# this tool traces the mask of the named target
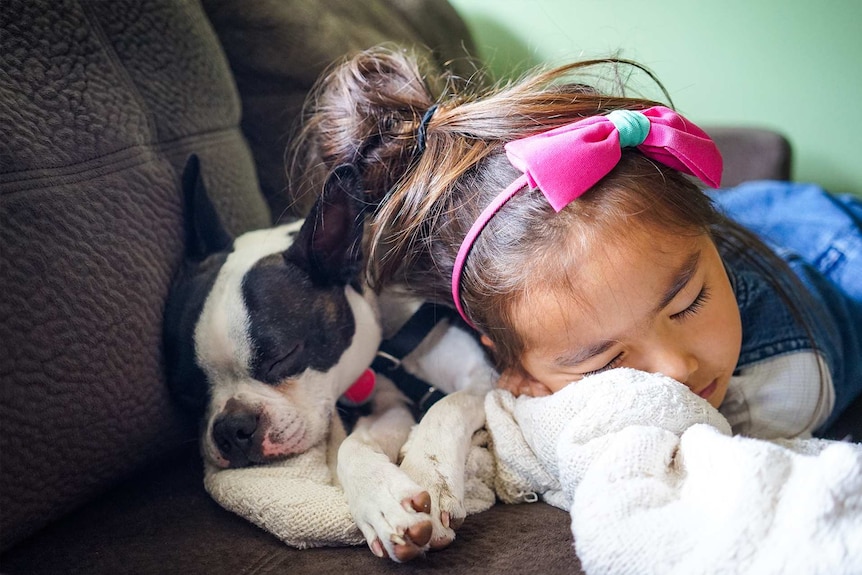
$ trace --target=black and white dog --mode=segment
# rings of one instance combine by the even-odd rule
[[[495,375],[480,346],[468,332],[441,321],[400,366],[449,395],[433,406],[416,426],[407,400],[386,377],[378,377],[367,415],[360,417],[346,439],[341,426],[337,401],[369,368],[385,335],[401,326],[418,304],[396,296],[378,295],[364,285],[362,247],[363,223],[359,176],[353,166],[336,167],[307,219],[281,226],[250,232],[233,239],[223,227],[200,178],[198,159],[191,157],[182,180],[186,195],[187,259],[173,285],[165,312],[165,351],[169,383],[176,398],[202,416],[201,444],[205,464],[223,468],[262,464],[302,453],[321,442],[329,442],[329,453],[337,453],[335,473],[345,493],[353,516],[374,554],[402,561],[449,544],[465,514],[463,503],[465,462],[473,433],[484,424],[483,395],[492,387]]]

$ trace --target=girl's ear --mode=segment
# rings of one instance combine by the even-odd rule
[[[483,334],[480,338],[481,344],[491,350],[495,350],[495,346],[488,336]]]

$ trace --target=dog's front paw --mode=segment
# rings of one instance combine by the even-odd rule
[[[363,492],[359,499],[350,502],[353,517],[373,553],[379,557],[388,557],[397,562],[409,561],[424,554],[431,544],[433,528],[430,512],[432,507],[431,496],[407,477],[393,464],[387,478],[380,478],[379,482]]]
[[[465,494],[465,482],[467,478],[467,462],[473,446],[474,433],[484,425],[484,396],[467,391],[461,391],[450,394],[430,408],[418,425],[414,426],[403,448],[400,469],[428,492],[431,499],[431,520],[433,525],[430,546],[433,550],[447,547],[455,538],[455,532],[461,525],[466,517]]]
[[[403,500],[400,504],[410,517],[406,520],[402,519],[400,528],[387,521],[383,525],[373,529],[373,534],[365,533],[366,538],[373,553],[379,557],[389,557],[398,562],[408,561],[423,555],[431,541],[432,531],[432,523],[429,516],[431,508],[431,500],[429,494],[424,491],[413,497]],[[402,526],[414,522],[408,528]]]
[[[442,469],[437,458],[417,451],[407,453],[400,467],[406,474],[422,484],[428,495],[431,530],[429,545],[430,549],[437,550],[448,547],[454,540],[456,530],[464,523],[466,511],[463,501],[464,488],[463,479],[453,477]]]

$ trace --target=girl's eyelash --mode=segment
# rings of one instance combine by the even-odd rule
[[[597,374],[617,367],[621,364],[623,353],[620,353],[604,366],[598,369],[587,372],[582,374],[582,377],[586,377],[588,376]]]
[[[698,313],[708,300],[710,296],[710,291],[707,285],[704,285],[693,302],[685,309],[671,316],[673,320],[684,320]],[[618,367],[622,363],[623,353],[620,353],[604,366],[598,369],[583,373],[582,377],[593,375]]]
[[[710,291],[707,285],[704,285],[694,301],[685,309],[671,316],[672,319],[677,320],[684,320],[698,313],[708,300],[710,295]]]

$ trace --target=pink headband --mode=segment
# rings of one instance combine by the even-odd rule
[[[556,213],[586,192],[613,169],[620,160],[622,147],[637,147],[644,155],[678,171],[695,176],[711,187],[719,187],[722,169],[722,158],[715,144],[704,131],[669,108],[662,106],[655,106],[642,111],[616,110],[605,116],[594,116],[505,144],[507,156],[512,165],[524,173],[514,181],[485,208],[464,238],[455,261],[452,278],[452,294],[456,309],[468,324],[473,325],[466,316],[460,297],[460,282],[466,260],[476,239],[497,211],[523,187],[539,188]]]

